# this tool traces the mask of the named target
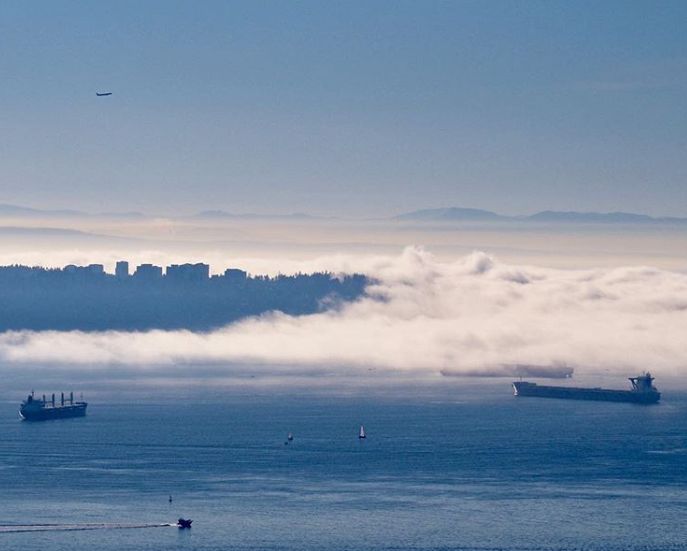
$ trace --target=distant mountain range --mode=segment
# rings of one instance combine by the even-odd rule
[[[531,215],[519,216],[508,216],[485,210],[466,208],[452,207],[448,208],[424,209],[401,214],[392,218],[399,221],[430,222],[522,222],[545,223],[596,224],[687,224],[687,218],[669,217],[652,217],[647,215],[622,212],[599,213],[595,212],[553,211],[543,211]]]
[[[203,219],[291,219],[296,220],[300,219],[304,220],[313,219],[318,219],[319,217],[314,216],[303,213],[279,214],[270,215],[251,213],[240,214],[227,212],[222,210],[209,210],[205,211],[202,211],[192,216],[192,218]]]
[[[687,218],[673,217],[654,217],[643,214],[620,212],[601,213],[597,212],[556,211],[549,210],[538,212],[532,215],[510,216],[480,209],[454,207],[416,210],[395,216],[387,220],[411,222],[504,222],[557,223],[580,224],[627,224],[634,225],[648,224],[687,225]],[[0,204],[0,218],[78,218],[143,219],[157,217],[139,212],[112,212],[88,213],[83,211],[67,209],[52,210],[46,209],[38,209],[8,204]],[[181,218],[201,220],[278,220],[324,221],[333,219],[301,213],[281,214],[235,213],[220,210],[205,210],[189,216],[172,216],[168,218]]]
[[[60,209],[56,210],[44,209],[38,209],[27,207],[8,204],[0,204],[0,217],[29,218],[71,218],[76,217],[81,218],[95,216],[111,218],[143,218],[147,216],[142,213],[138,212],[105,212],[93,214],[71,209]]]
[[[59,228],[31,228],[11,226],[0,226],[0,237],[33,237],[37,236],[46,237],[97,237],[93,234],[90,234],[85,232],[76,230]]]
[[[57,216],[62,217],[85,216],[85,213],[74,210],[43,210],[20,206],[7,204],[0,204],[0,216],[15,217],[36,217]]]
[[[492,221],[507,220],[511,218],[490,211],[468,208],[449,207],[451,208],[443,208],[418,210],[398,215],[393,218],[397,220],[416,221]]]
[[[8,204],[0,204],[0,217],[13,218],[80,218],[95,217],[125,219],[141,219],[155,217],[139,212],[111,212],[89,213],[82,211],[67,209],[54,210],[46,209],[38,209]],[[316,220],[318,217],[303,213],[281,214],[266,214],[248,213],[242,214],[232,213],[221,210],[206,210],[190,216],[195,219],[274,219],[297,220]],[[173,216],[170,218],[189,218],[182,216]]]

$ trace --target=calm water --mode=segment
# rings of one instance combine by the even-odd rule
[[[117,397],[103,393],[92,399],[88,418],[32,424],[18,421],[14,398],[0,404],[0,549],[197,550],[242,549],[547,549],[670,550],[687,548],[687,394],[665,392],[665,402],[657,407],[513,398],[507,384],[467,388],[455,383],[416,393],[410,389],[332,397],[302,389],[290,395],[265,390],[238,394],[216,392],[201,402],[199,396]],[[173,522],[179,515],[194,518],[194,529],[186,533],[171,527],[128,528],[124,526]],[[10,533],[8,525],[56,524],[49,532]],[[90,523],[108,523],[107,529],[61,532],[66,527],[81,528]],[[359,423],[364,422],[369,439],[358,442]],[[284,445],[289,430],[296,436],[292,444]]]

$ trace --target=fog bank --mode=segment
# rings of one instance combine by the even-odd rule
[[[19,332],[0,334],[0,361],[6,370],[18,365],[44,365],[46,369],[81,369],[107,372],[125,364],[156,375],[177,370],[179,366],[212,366],[213,372],[231,375],[236,372],[320,374],[377,371],[438,373],[443,370],[474,375],[495,373],[507,364],[571,365],[577,374],[631,374],[648,368],[660,376],[687,373],[687,275],[640,265],[589,270],[567,270],[507,264],[479,251],[451,262],[441,261],[422,249],[408,248],[399,256],[340,256],[327,267],[367,273],[377,279],[363,299],[327,312],[297,317],[274,313],[236,323],[210,333],[172,331],[83,333],[79,332]]]

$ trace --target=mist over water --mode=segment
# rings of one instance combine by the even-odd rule
[[[477,223],[413,223],[388,220],[322,219],[215,218],[207,219],[170,217],[108,218],[95,216],[59,218],[3,218],[0,222],[0,264],[21,264],[59,267],[69,264],[99,263],[113,271],[116,260],[129,259],[133,265],[148,262],[163,265],[188,262],[208,262],[215,274],[229,267],[239,267],[255,274],[309,272],[324,269],[339,270],[352,258],[361,259],[378,256],[397,256],[407,246],[420,246],[432,252],[441,261],[452,261],[478,250],[497,257],[500,261],[512,264],[574,269],[644,265],[679,271],[687,270],[684,252],[687,248],[687,226]]]
[[[578,375],[627,375],[648,369],[660,376],[684,375],[687,344],[682,329],[687,322],[687,274],[643,266],[569,270],[508,264],[480,251],[447,263],[421,248],[408,248],[398,256],[338,256],[338,272],[362,272],[373,279],[362,298],[316,314],[293,316],[276,312],[240,321],[209,332],[151,330],[144,332],[17,331],[0,334],[0,355],[5,373],[17,367],[41,365],[36,375],[54,368],[103,372],[126,365],[128,370],[140,366],[141,374],[172,375],[181,366],[190,371],[199,366],[198,376],[202,377],[204,365],[217,375],[353,374],[374,369],[389,373],[414,372],[483,375],[511,375],[508,366],[519,364],[557,368],[570,365]]]

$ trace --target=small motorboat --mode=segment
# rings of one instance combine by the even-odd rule
[[[177,524],[178,528],[181,529],[190,529],[193,521],[190,519],[179,518]]]
[[[289,441],[293,441],[294,438],[292,433],[290,431],[287,436],[287,440]]]

